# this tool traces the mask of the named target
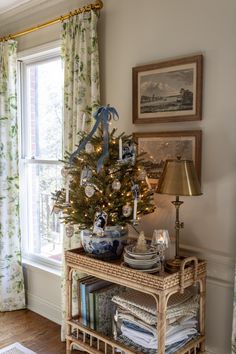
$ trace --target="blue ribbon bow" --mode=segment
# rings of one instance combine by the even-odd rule
[[[103,128],[103,149],[102,154],[99,158],[97,162],[97,172],[99,172],[102,168],[104,163],[104,159],[109,155],[109,122],[112,117],[114,120],[119,119],[119,118],[118,114],[115,108],[108,105],[107,106],[103,106],[99,107],[97,111],[93,114],[96,120],[95,124],[93,128],[86,138],[83,139],[76,150],[71,154],[69,162],[72,163],[73,159],[85,148],[86,144],[90,141],[97,129],[100,123],[102,124]]]

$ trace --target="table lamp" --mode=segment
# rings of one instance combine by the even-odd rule
[[[175,195],[176,197],[175,201],[172,202],[176,209],[175,233],[176,235],[176,253],[175,258],[166,262],[166,269],[172,272],[178,271],[180,267],[182,261],[179,253],[179,241],[180,229],[184,227],[184,223],[179,221],[179,209],[183,202],[179,200],[179,196],[198,196],[202,194],[193,161],[191,160],[181,160],[181,157],[178,156],[176,160],[166,160],[163,171],[158,183],[157,192],[160,194]]]

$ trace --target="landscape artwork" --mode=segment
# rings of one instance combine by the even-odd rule
[[[140,114],[141,117],[146,115],[157,116],[160,114],[169,114],[169,112],[173,112],[178,115],[196,111],[195,110],[195,106],[193,98],[195,91],[194,83],[196,79],[194,73],[195,72],[193,68],[188,68],[184,69],[172,69],[168,71],[160,72],[157,70],[151,73],[146,73],[140,74],[139,81],[140,79],[140,94],[139,98]]]
[[[200,115],[201,109],[201,91],[199,89],[201,82],[201,74],[198,74],[199,70],[199,66],[197,60],[192,60],[189,62],[177,60],[165,63],[155,64],[142,67],[133,68],[133,120],[137,123],[180,121],[201,119]]]
[[[183,159],[189,160],[193,160],[195,164],[200,181],[200,162],[201,152],[200,154],[201,146],[201,131],[184,131],[182,132],[151,133],[135,133],[134,135],[136,140],[138,144],[138,153],[146,153],[145,160],[149,161],[149,166],[147,170],[148,177],[152,185],[156,183],[160,177],[162,173],[166,159],[175,159],[179,156]]]

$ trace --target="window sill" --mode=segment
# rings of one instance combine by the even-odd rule
[[[57,266],[55,267],[40,263],[35,261],[36,260],[31,260],[27,258],[23,257],[22,262],[24,268],[24,266],[28,267],[29,266],[46,272],[57,276],[61,278],[62,272],[59,268],[61,267]]]

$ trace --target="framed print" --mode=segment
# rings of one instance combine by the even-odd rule
[[[141,66],[133,68],[133,123],[137,124],[187,121],[202,120],[202,84],[203,58],[202,54],[185,58],[159,62],[155,64]]]
[[[145,158],[150,164],[147,171],[147,174],[151,185],[156,186],[163,170],[166,159],[175,159],[180,155],[182,159],[193,160],[197,171],[199,182],[201,182],[201,148],[202,134],[201,130],[193,130],[191,131],[182,131],[147,133],[134,133],[133,135],[138,147],[138,153],[146,152]]]

